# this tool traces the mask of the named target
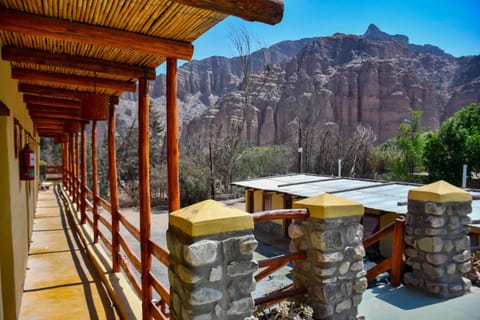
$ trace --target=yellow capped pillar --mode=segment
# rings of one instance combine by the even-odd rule
[[[258,268],[257,262],[253,260],[253,252],[258,244],[253,235],[253,216],[241,210],[229,207],[213,200],[207,200],[171,213],[169,217],[169,228],[167,232],[167,245],[170,252],[170,260],[169,273],[171,304],[171,319],[225,319],[230,318],[243,319],[252,316],[254,304],[252,297],[252,293],[255,287],[253,274]]]

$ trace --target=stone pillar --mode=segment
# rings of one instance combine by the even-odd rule
[[[255,286],[253,275],[258,269],[258,264],[253,258],[253,252],[258,244],[252,233],[254,226],[252,216],[244,211],[228,207],[221,203],[211,200],[207,200],[186,208],[175,211],[170,216],[167,234],[167,244],[170,251],[170,261],[169,272],[171,303],[171,319],[175,320],[196,319],[216,319],[220,320],[231,319],[243,319],[251,316],[254,308],[254,301],[252,296]]]
[[[307,288],[307,302],[314,310],[315,319],[357,319],[357,308],[361,300],[362,294],[367,287],[366,273],[363,269],[363,258],[366,254],[362,243],[363,235],[363,227],[360,223],[364,210],[362,204],[329,194],[323,194],[293,203],[293,208],[309,208],[310,218],[303,220],[298,220],[289,226],[289,234],[292,239],[290,251],[294,252],[299,250],[306,251],[307,259],[296,261],[293,273],[295,287]]]
[[[469,230],[467,225],[470,221],[468,215],[471,211],[471,195],[463,190],[442,181],[409,190],[408,211],[406,216],[405,235],[405,245],[406,264],[412,267],[413,271],[404,275],[404,281],[407,286],[414,287],[433,295],[441,297],[452,297],[461,295],[470,290],[471,285],[470,280],[463,278],[463,274],[471,270],[470,253],[470,240],[468,236]]]

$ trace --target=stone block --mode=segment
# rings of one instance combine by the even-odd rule
[[[452,260],[458,263],[461,263],[469,260],[470,258],[470,252],[469,250],[465,250],[458,254],[452,257]]]
[[[249,295],[254,291],[256,286],[256,282],[254,281],[253,276],[248,277],[247,275],[242,281],[238,281],[238,289],[240,293],[240,294],[244,296]]]
[[[441,265],[447,262],[448,257],[446,254],[436,253],[427,253],[426,255],[426,259],[430,264],[437,265]]]
[[[462,216],[467,216],[470,212],[471,214],[472,210],[471,201],[463,201],[461,202],[455,202],[450,204],[452,209],[457,215]]]
[[[426,218],[426,223],[428,227],[433,228],[439,228],[444,226],[445,224],[445,219],[444,217],[430,216]]]
[[[448,227],[452,229],[459,228],[461,225],[460,221],[460,217],[458,216],[450,216],[448,224]]]
[[[257,240],[254,239],[256,238],[252,235],[248,235],[250,236],[246,236],[239,238],[239,249],[241,254],[244,255],[248,255],[253,254],[253,251],[257,248],[258,244]]]
[[[237,300],[233,301],[230,305],[227,310],[227,315],[230,316],[236,316],[250,314],[253,310],[254,306],[254,302],[252,298],[251,297],[247,297]]]
[[[340,301],[344,300],[349,297],[349,293],[347,292],[347,288],[344,282],[336,282],[334,283],[324,284],[323,286],[319,286],[315,287],[315,293],[320,299],[323,303],[332,304],[336,303]]]
[[[443,278],[445,274],[445,269],[441,267],[437,267],[425,262],[425,263],[422,264],[422,267],[423,271],[428,278],[435,280]]]
[[[470,224],[472,220],[471,219],[469,216],[464,216],[462,217],[461,218],[461,223],[460,221],[461,225],[463,225],[464,226]]]
[[[471,289],[471,280],[464,277],[462,277],[462,282],[464,290],[465,291],[470,291]]]
[[[424,234],[427,236],[444,236],[448,234],[448,230],[445,228],[425,228],[424,230]]]
[[[455,240],[454,241],[455,250],[457,251],[460,251],[465,250],[470,248],[470,239],[468,236],[464,236],[460,238]]]
[[[351,245],[354,244],[358,244],[362,242],[363,238],[363,226],[359,224],[355,225],[353,225],[348,227],[346,231],[346,242]]]
[[[364,267],[363,261],[358,261],[353,263],[352,262],[350,269],[352,271],[356,271],[354,272],[358,271],[363,270],[363,265]]]
[[[323,232],[316,231],[311,233],[311,243],[313,248],[318,250],[327,251],[337,251],[343,248],[344,244],[342,238],[342,232],[335,230],[330,230],[328,231],[321,231]]]
[[[405,235],[404,238],[405,245],[406,244],[410,246],[415,246],[415,237],[411,235]]]
[[[411,247],[407,247],[405,250],[405,255],[408,257],[414,258],[418,257],[418,252],[415,248]]]
[[[345,251],[345,256],[350,257],[357,260],[359,259],[363,259],[363,258],[365,255],[365,250],[363,246],[364,245],[358,245],[354,247],[349,246],[345,248],[344,253]]]
[[[442,251],[446,253],[448,253],[452,252],[452,251],[454,247],[453,241],[448,239],[445,239],[444,242]]]
[[[217,251],[218,245],[216,241],[206,240],[200,241],[184,247],[184,260],[192,266],[196,267],[211,264],[217,259]]]
[[[324,277],[328,277],[333,275],[336,273],[337,269],[336,267],[322,268],[317,267],[315,268],[314,268],[316,275],[317,275],[323,278]]]
[[[234,261],[227,265],[227,275],[231,277],[243,276],[244,275],[252,274],[257,271],[258,267],[258,262],[253,260],[252,261],[240,262]]]
[[[446,265],[446,272],[448,275],[452,275],[456,273],[457,268],[457,264],[455,263],[450,263]]]
[[[432,202],[429,201],[425,202],[425,212],[432,215],[436,215],[440,216],[444,214],[445,212],[446,207],[444,204],[440,203]]]
[[[305,229],[303,225],[299,223],[292,223],[288,228],[288,234],[291,239],[297,239],[301,238],[305,236]]]
[[[427,291],[429,293],[439,297],[447,297],[450,295],[449,290],[449,284],[445,283],[426,281],[425,284],[425,288]]]
[[[347,310],[351,309],[352,305],[352,303],[351,299],[347,299],[337,304],[335,308],[335,312],[337,313],[341,313]]]
[[[417,243],[417,248],[426,252],[430,252],[435,253],[441,252],[443,247],[443,239],[440,237],[425,237],[418,240],[417,239],[416,245]]]
[[[338,269],[339,274],[343,275],[347,273],[349,271],[351,263],[348,261],[344,261],[346,262],[341,263]]]
[[[470,271],[471,271],[471,261],[469,260],[465,262],[458,265],[458,271],[462,274],[464,274]]]
[[[326,304],[322,304],[314,303],[316,304],[311,304],[311,305],[314,310],[314,315],[315,319],[326,319],[330,317],[334,314],[334,306],[332,305]]]
[[[419,287],[423,286],[424,282],[424,280],[418,277],[413,273],[412,272],[408,272],[404,274],[404,281],[407,286]]]
[[[218,301],[222,299],[223,295],[221,291],[211,288],[205,287],[194,290],[191,295],[189,303],[193,306],[200,306]]]
[[[180,264],[177,268],[177,274],[180,279],[185,283],[192,284],[199,282],[203,278],[199,275],[196,275],[193,271],[188,269],[181,265]]]
[[[314,252],[314,257],[315,261],[322,263],[333,263],[340,262],[344,260],[344,255],[340,252],[324,253],[318,250]]]
[[[206,314],[194,315],[190,318],[193,320],[211,320],[212,318],[212,314],[210,313],[204,313]]]
[[[222,266],[219,266],[211,268],[209,276],[209,280],[210,282],[214,282],[222,280],[223,273],[223,269]]]
[[[354,292],[359,293],[359,294],[364,292],[367,289],[368,285],[367,279],[364,277],[363,277],[356,280],[355,280],[353,288]]]
[[[353,294],[351,298],[352,300],[352,304],[353,306],[357,306],[361,303],[362,299],[362,295],[360,294],[354,294],[354,296]]]

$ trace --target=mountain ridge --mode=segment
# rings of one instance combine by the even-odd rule
[[[296,136],[299,126],[315,128],[333,122],[342,127],[347,134],[360,124],[372,127],[380,143],[398,134],[398,127],[412,110],[422,110],[424,114],[423,125],[435,130],[445,118],[467,104],[480,101],[480,56],[471,56],[456,58],[435,46],[410,44],[407,35],[389,35],[371,23],[364,35],[350,35],[339,33],[330,36],[283,41],[252,53],[250,70],[255,88],[265,90],[246,114],[246,137],[249,143],[255,145],[288,143]],[[212,128],[227,127],[236,116],[242,103],[241,64],[239,57],[229,58],[215,56],[204,59],[191,61],[178,68],[178,105],[183,137],[198,135],[205,140],[212,134]],[[160,75],[150,85],[152,102],[155,108],[164,116],[165,90],[165,75]],[[127,93],[120,98],[120,125],[126,125],[136,110],[136,96]],[[271,73],[265,78],[261,75],[267,68]],[[303,116],[299,117],[298,113],[301,108]]]

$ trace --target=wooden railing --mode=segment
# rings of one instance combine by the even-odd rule
[[[119,232],[118,236],[120,248],[119,252],[113,252],[112,240],[113,236],[112,231],[112,207],[108,201],[100,197],[93,199],[93,193],[89,188],[85,188],[86,202],[86,208],[88,212],[86,216],[86,220],[93,230],[94,234],[94,242],[98,242],[99,238],[105,246],[110,251],[112,255],[118,255],[121,268],[129,280],[133,288],[139,297],[142,297],[141,276],[141,259],[129,244],[124,234]],[[151,288],[160,295],[160,301],[151,301],[152,314],[155,319],[168,319],[169,315],[170,298],[169,291],[151,271],[148,276]],[[148,242],[149,251],[151,256],[156,258],[161,263],[168,268],[169,264],[169,252],[158,244],[150,239]],[[124,228],[136,241],[140,241],[140,232],[139,228],[130,222],[122,212],[118,212],[119,222]],[[93,210],[97,206],[102,210]],[[108,230],[108,234],[101,230]]]
[[[306,254],[303,250],[295,253],[285,254],[274,257],[268,258],[258,261],[259,268],[266,268],[261,271],[255,276],[255,280],[258,282],[293,261],[302,260],[306,258]],[[258,212],[252,214],[255,223],[263,221],[282,219],[303,219],[308,218],[309,214],[308,209],[280,209],[278,210],[273,210]],[[268,305],[273,304],[291,297],[303,294],[306,292],[306,288],[296,288],[291,284],[265,295],[266,296],[255,299],[255,305]]]
[[[46,181],[52,181],[59,182],[63,180],[63,167],[62,165],[58,165],[56,166],[46,166],[46,173],[45,171],[46,177]]]
[[[401,275],[403,264],[404,234],[404,227],[405,221],[404,217],[398,217],[395,221],[389,224],[374,234],[363,240],[363,245],[365,249],[380,241],[388,235],[393,233],[392,252],[392,256],[384,260],[367,271],[367,280],[371,281],[380,274],[385,272],[390,271],[391,275],[391,284],[395,286],[399,286],[401,281]]]

